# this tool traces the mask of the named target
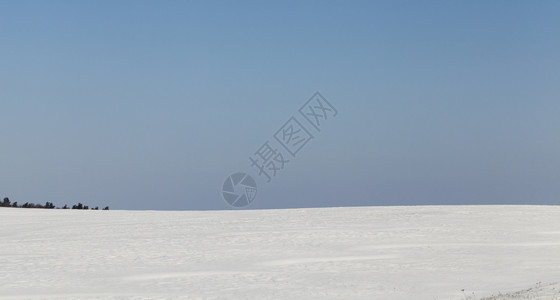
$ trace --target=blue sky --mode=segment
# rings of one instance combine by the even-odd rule
[[[231,209],[221,196],[222,183],[232,173],[245,172],[256,178],[258,195],[249,208],[273,208],[364,205],[479,204],[560,204],[560,37],[559,2],[551,1],[282,1],[275,3],[238,1],[0,1],[0,195],[19,202],[73,204],[78,202],[121,209]],[[268,184],[248,158],[283,125],[318,90],[339,112]]]

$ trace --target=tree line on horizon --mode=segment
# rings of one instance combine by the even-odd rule
[[[0,202],[0,207],[4,207],[25,208],[31,208],[54,209],[69,209],[88,210],[90,209],[88,205],[84,205],[81,203],[72,206],[71,208],[66,204],[62,207],[57,207],[51,202],[46,202],[44,205],[40,204],[31,203],[27,202],[20,206],[17,201],[12,203],[8,197],[5,197],[1,203]],[[91,207],[91,210],[99,210],[98,206],[94,207]],[[101,210],[109,210],[109,206],[107,206]]]

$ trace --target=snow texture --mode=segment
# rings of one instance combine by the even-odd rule
[[[560,263],[560,207],[550,206],[417,206],[413,207],[364,207],[274,210],[208,211],[90,211],[0,208],[0,298],[5,299],[408,299],[559,299]]]

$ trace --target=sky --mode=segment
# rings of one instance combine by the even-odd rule
[[[0,196],[22,203],[86,204],[117,209],[206,210],[378,205],[485,204],[560,204],[560,18],[559,1],[85,1],[0,1]],[[224,198],[224,184],[235,173],[247,174],[255,183],[250,205],[231,206]],[[333,109],[321,111],[319,131],[299,111],[318,91]],[[283,140],[293,124],[299,131],[300,143]],[[249,193],[247,182],[234,182],[234,195]],[[304,146],[292,156],[280,141]],[[275,155],[272,159],[261,151],[266,144]],[[286,123],[293,118],[299,123]]]

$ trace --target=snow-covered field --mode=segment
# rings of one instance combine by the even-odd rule
[[[560,299],[560,222],[560,207],[548,206],[421,206],[417,207],[366,207],[276,210],[179,212],[151,211],[86,211],[0,208],[0,299],[334,299],[479,299],[501,294],[491,299]]]

